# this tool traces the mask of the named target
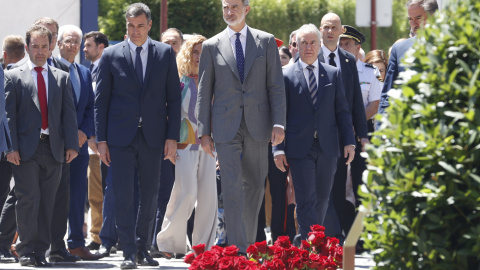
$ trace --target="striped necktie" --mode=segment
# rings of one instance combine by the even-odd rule
[[[315,67],[312,65],[308,65],[307,68],[309,72],[309,85],[310,95],[313,102],[314,108],[316,105],[317,101],[317,97],[318,89],[316,79],[314,72]]]

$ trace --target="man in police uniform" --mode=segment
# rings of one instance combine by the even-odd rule
[[[347,25],[343,25],[343,34],[340,36],[339,47],[347,51],[355,56],[359,79],[366,116],[368,131],[369,133],[374,131],[373,119],[378,109],[380,97],[383,85],[377,78],[379,76],[379,72],[377,68],[370,64],[364,63],[359,59],[360,56],[361,44],[365,42],[365,36],[353,27]],[[365,159],[360,156],[362,149],[362,145],[357,137],[356,155],[353,162],[352,161],[350,170],[352,177],[353,191],[357,200],[356,206],[360,205],[359,204],[357,193],[358,187],[362,180],[362,174],[365,169]],[[337,211],[344,232],[347,234],[352,224],[355,216],[355,207],[346,201],[344,204],[344,211]]]

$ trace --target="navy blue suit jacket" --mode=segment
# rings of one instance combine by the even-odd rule
[[[351,113],[355,134],[361,138],[368,138],[367,122],[359,80],[355,57],[346,51],[338,47],[338,52],[341,68],[341,72],[343,77],[343,81],[345,92],[345,97],[348,104],[348,108]],[[325,63],[325,60],[321,50],[318,57],[321,63]]]
[[[2,68],[0,65],[0,153],[8,150],[11,146],[11,144],[9,128],[6,115],[5,106],[5,98],[4,77],[4,73]]]
[[[343,79],[339,69],[319,62],[319,73],[317,106],[314,108],[307,82],[304,75],[300,61],[283,70],[285,84],[287,111],[287,120],[285,140],[285,144],[280,144],[273,148],[273,151],[284,150],[287,158],[296,158],[298,159],[306,157],[312,147],[315,128],[318,134],[318,139],[322,150],[325,156],[335,158],[340,157],[339,144],[340,139],[337,131],[340,131],[343,145],[354,145],[355,141],[352,123],[352,119],[344,93],[343,84]]]
[[[413,37],[406,40],[397,43],[393,45],[387,69],[386,77],[384,83],[384,87],[383,87],[379,105],[378,114],[384,114],[385,110],[389,105],[388,96],[388,92],[393,86],[394,82],[397,78],[399,73],[405,70],[405,68],[400,61],[404,58],[406,51],[412,47],[416,39],[417,38]]]
[[[74,101],[76,108],[78,129],[83,131],[88,138],[94,134],[94,94],[92,85],[92,81],[90,73],[88,69],[82,65],[75,64],[79,73],[81,88],[81,93],[78,102],[75,99]]]
[[[167,139],[179,140],[181,95],[180,86],[175,54],[171,46],[149,39],[148,56],[144,78],[143,88],[141,88],[135,72],[127,40],[104,50],[99,65],[95,104],[95,120],[96,138],[97,142],[106,141],[108,145],[121,146],[126,146],[130,144],[137,133],[140,117],[142,118],[143,132],[146,141],[149,146],[155,148],[162,147]]]

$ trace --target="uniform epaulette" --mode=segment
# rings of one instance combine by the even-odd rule
[[[368,63],[365,63],[365,66],[370,68],[375,69],[375,68],[372,64]]]

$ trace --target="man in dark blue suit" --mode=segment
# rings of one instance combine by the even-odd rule
[[[176,142],[179,138],[180,124],[180,85],[174,52],[171,46],[151,40],[147,35],[152,25],[150,8],[142,3],[134,3],[128,7],[125,15],[128,37],[125,41],[104,50],[99,66],[95,105],[96,136],[100,155],[103,162],[112,167],[113,187],[116,200],[115,211],[117,228],[125,259],[121,265],[122,269],[136,268],[137,261],[143,265],[155,266],[159,263],[152,259],[148,252],[148,235],[154,219],[160,180],[160,166],[163,155],[174,163],[176,150]],[[140,199],[137,222],[134,218],[134,176],[136,167],[138,171]]]
[[[296,38],[299,49],[300,60],[283,71],[284,75],[287,104],[287,120],[285,144],[281,144],[273,148],[276,166],[282,171],[286,170],[285,166],[290,166],[296,195],[297,207],[297,217],[302,239],[306,239],[311,225],[323,223],[325,215],[337,165],[337,158],[341,156],[339,145],[343,146],[343,156],[348,164],[353,160],[355,151],[355,143],[351,115],[344,93],[342,76],[339,69],[322,63],[317,58],[321,48],[320,37],[320,31],[312,24],[307,24],[298,29]]]
[[[405,66],[401,63],[407,50],[412,47],[416,40],[416,36],[397,43],[393,45],[387,69],[387,72],[383,87],[379,105],[378,114],[385,114],[385,109],[389,106],[388,95],[388,91],[393,88],[393,84],[397,78],[399,73],[405,71]],[[417,31],[425,25],[429,15],[432,15],[438,8],[437,0],[409,0],[406,5],[410,25],[415,35],[416,35]]]
[[[101,255],[93,255],[85,246],[85,242],[83,232],[84,219],[85,199],[87,188],[87,171],[89,160],[87,140],[94,132],[93,113],[94,99],[90,71],[85,67],[75,63],[75,57],[79,52],[82,39],[82,32],[77,26],[71,25],[60,26],[58,43],[60,54],[59,61],[68,67],[72,86],[72,91],[74,102],[76,109],[79,143],[79,156],[70,164],[64,164],[62,171],[62,183],[64,180],[68,188],[62,192],[67,192],[65,204],[69,205],[68,217],[69,229],[67,242],[69,251],[72,255],[77,256],[84,260],[96,260],[102,257]],[[52,250],[57,250],[57,247],[63,247],[63,239],[54,239],[52,241]],[[62,220],[56,218],[55,222],[67,222],[67,216],[61,216]],[[50,261],[62,261],[59,257],[50,255]],[[65,235],[65,231],[55,233],[58,235]]]

